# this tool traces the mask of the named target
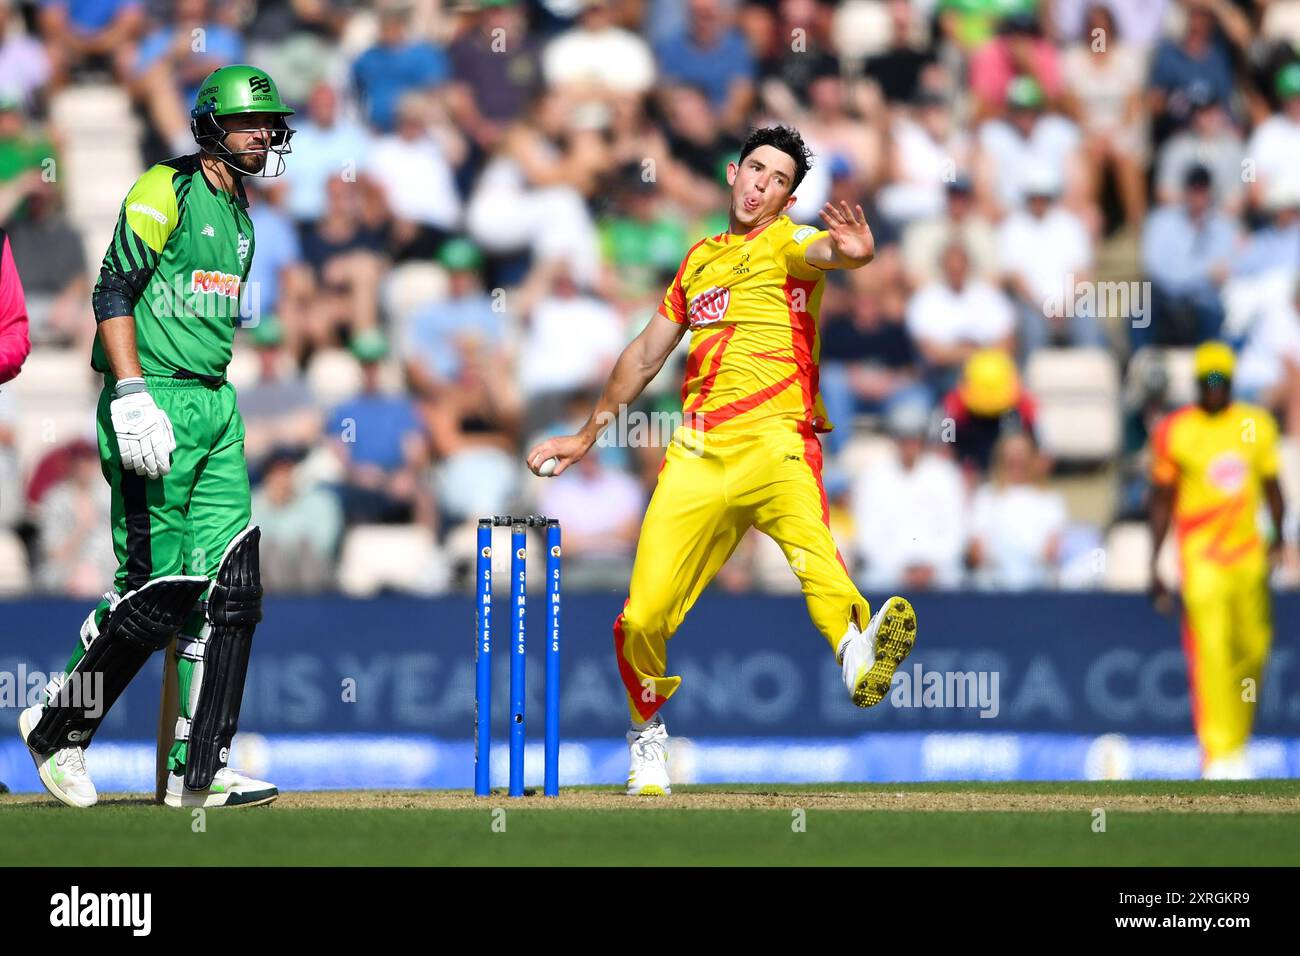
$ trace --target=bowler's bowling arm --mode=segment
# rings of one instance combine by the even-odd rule
[[[578,434],[590,445],[594,444],[605,427],[617,418],[620,409],[634,401],[659,372],[684,335],[687,326],[657,313],[637,337],[624,349],[611,372],[602,394],[591,415]]]

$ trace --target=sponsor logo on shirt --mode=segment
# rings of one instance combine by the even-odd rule
[[[214,227],[210,224],[205,224],[201,231],[202,236],[215,237],[215,232]]]
[[[1217,488],[1227,494],[1234,494],[1240,491],[1245,483],[1248,469],[1246,463],[1237,453],[1229,451],[1219,455],[1211,461],[1207,472],[1210,482]]]
[[[191,275],[190,292],[204,294],[213,293],[233,299],[238,299],[240,290],[241,280],[239,276],[217,271],[201,270],[194,270]]]
[[[803,226],[796,230],[792,235],[792,240],[797,244],[802,242],[817,231],[813,226]]]
[[[715,286],[693,298],[688,306],[688,317],[690,326],[694,328],[715,323],[724,318],[729,304],[730,292],[728,288]]]
[[[168,221],[167,216],[155,208],[139,202],[134,202],[128,208],[129,211],[138,212],[153,219],[161,224],[166,225]]]

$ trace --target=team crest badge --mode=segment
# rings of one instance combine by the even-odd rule
[[[241,263],[246,259],[250,248],[250,239],[241,232],[238,237],[237,255]]]

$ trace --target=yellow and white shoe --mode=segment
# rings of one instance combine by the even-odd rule
[[[209,787],[205,790],[195,791],[184,788],[184,773],[174,771],[169,774],[167,789],[164,799],[165,805],[173,807],[203,807],[208,808],[264,805],[273,802],[279,795],[278,788],[269,783],[253,778],[227,767],[217,770]]]
[[[672,794],[667,767],[667,731],[661,715],[656,714],[644,729],[632,728],[627,734],[630,756],[630,765],[627,788],[628,796],[666,796]]]
[[[97,803],[97,791],[86,767],[83,747],[67,747],[44,755],[28,748],[37,769],[40,780],[49,793],[67,806],[78,808],[87,808]],[[43,708],[38,705],[26,709],[20,713],[19,720],[20,735],[25,743],[43,714]]]
[[[888,599],[871,618],[865,631],[858,632],[852,627],[849,635],[841,645],[838,657],[841,664],[843,678],[855,704],[863,708],[874,706],[888,695],[895,670],[911,651],[915,641],[917,626],[915,611],[906,599],[896,596]]]

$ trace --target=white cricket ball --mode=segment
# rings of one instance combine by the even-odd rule
[[[549,477],[553,475],[558,463],[556,458],[552,457],[547,459],[539,466],[538,473],[541,477]]]

